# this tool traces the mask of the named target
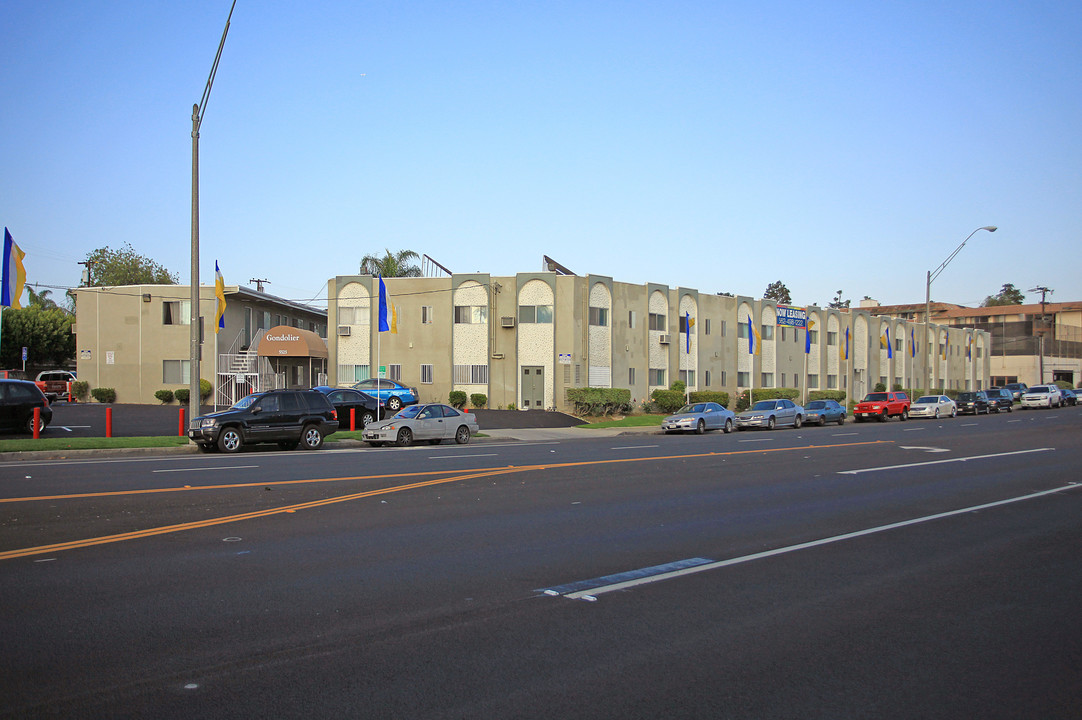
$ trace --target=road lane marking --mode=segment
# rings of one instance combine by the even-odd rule
[[[900,449],[913,450],[919,450],[931,453],[949,452],[949,449],[937,448],[933,447],[917,446],[900,446],[899,445]]]
[[[153,470],[152,473],[165,473],[188,472],[197,472],[217,470],[228,470],[243,469],[258,468],[261,466],[255,465],[239,465],[235,466],[220,466],[196,468],[185,468],[163,469]]]
[[[1080,484],[1071,484],[1052,489],[916,518],[770,550],[721,561],[693,564],[666,572],[648,573],[635,577],[636,570],[626,574],[632,577],[603,585],[592,585],[592,581],[580,581],[587,584],[583,589],[574,589],[569,592],[545,593],[572,599],[595,600],[598,595],[717,569],[844,541],[928,522],[1038,498],[1082,487]],[[555,590],[577,584],[573,583],[566,586],[559,586],[549,590]],[[622,574],[597,579],[615,578]],[[692,563],[698,559],[681,562]]]
[[[906,428],[902,429],[903,432],[918,431],[923,431],[927,428],[917,427],[915,428]]]
[[[1056,448],[1038,448],[1032,449],[976,456],[972,456],[939,460],[879,467],[840,471],[836,474],[848,474],[853,475],[870,472],[916,467],[939,464],[977,460],[1041,452],[1054,451]]]
[[[612,450],[631,450],[644,449],[655,448],[660,447],[657,445],[641,445],[637,446],[622,446],[609,448]]]
[[[643,578],[649,578],[687,568],[702,566],[716,562],[705,558],[692,558],[660,565],[604,576],[536,590],[547,595],[567,595],[573,592],[582,592],[623,582]]]
[[[454,455],[432,456],[426,458],[430,460],[435,459],[457,459],[464,458],[469,459],[483,457],[491,457],[498,456],[498,453],[488,453],[484,454],[466,454]]]
[[[742,443],[766,442],[773,441],[773,438],[760,438],[756,439],[748,439],[740,440],[737,442]]]
[[[834,437],[836,437],[855,436],[860,434],[855,432],[850,432],[848,433],[837,433],[831,435]]]

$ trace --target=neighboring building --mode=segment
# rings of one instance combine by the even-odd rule
[[[971,327],[987,332],[991,337],[990,381],[995,386],[1017,381],[1032,385],[1062,380],[1077,386],[1082,382],[1082,302],[1055,303],[996,306],[973,308],[943,303],[933,303],[931,307],[931,322],[954,327]],[[924,303],[917,305],[878,306],[863,308],[874,314],[923,321]]]
[[[86,287],[76,289],[77,375],[91,386],[115,388],[118,403],[154,403],[156,390],[188,388],[190,375],[190,285],[136,285],[112,287]],[[227,405],[255,389],[278,387],[311,387],[327,380],[326,311],[238,286],[226,286],[225,328],[214,335],[216,300],[213,286],[200,286],[200,306],[202,317],[200,375],[215,384],[217,405]]]
[[[691,390],[728,391],[732,398],[750,387],[848,390],[858,399],[880,382],[887,386],[921,387],[927,365],[934,389],[982,389],[988,387],[990,333],[965,328],[934,325],[923,343],[924,324],[877,317],[865,309],[806,308],[812,344],[805,354],[806,330],[788,325],[793,314],[767,300],[707,294],[688,288],[621,283],[600,275],[579,276],[542,272],[500,277],[479,273],[437,278],[384,278],[397,318],[397,333],[377,332],[378,280],[371,276],[339,276],[328,280],[330,384],[347,385],[379,374],[418,388],[424,401],[446,401],[451,390],[486,394],[490,407],[567,410],[566,389],[583,386],[628,388],[636,405],[648,399],[652,391],[683,379]],[[761,352],[749,355],[749,321],[761,340]]]

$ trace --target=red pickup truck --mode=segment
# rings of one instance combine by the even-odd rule
[[[906,393],[898,391],[869,393],[854,409],[854,417],[857,422],[862,422],[866,419],[874,418],[884,422],[890,417],[898,416],[902,421],[907,420],[911,403]]]
[[[35,381],[35,383],[50,402],[54,401],[60,397],[67,397],[68,391],[68,385],[76,380],[75,374],[69,371],[63,370],[47,370],[39,373]]]

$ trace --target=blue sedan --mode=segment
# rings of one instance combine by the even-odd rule
[[[352,388],[366,393],[377,398],[390,412],[396,412],[404,406],[415,404],[419,402],[419,393],[415,388],[411,388],[393,380],[383,378],[379,379],[372,378],[353,384]]]
[[[809,402],[806,408],[805,422],[823,425],[829,422],[836,422],[840,425],[844,424],[846,417],[846,408],[834,400],[815,400]]]
[[[660,425],[666,433],[681,432],[694,432],[702,435],[706,430],[721,429],[727,434],[733,431],[735,414],[718,403],[710,402],[694,403],[683,407],[674,414],[665,418]]]

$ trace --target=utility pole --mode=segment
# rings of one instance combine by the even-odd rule
[[[82,274],[81,281],[82,283],[80,287],[89,287],[91,282],[91,267],[96,261],[89,260],[76,263],[86,267]]]
[[[256,283],[257,287],[257,291],[262,293],[264,291],[263,284],[265,283],[270,284],[270,281],[266,279],[250,279],[249,282],[252,283]]]
[[[1045,334],[1047,334],[1045,309],[1046,303],[1046,295],[1055,291],[1043,286],[1039,286],[1028,291],[1031,292],[1041,292],[1041,314],[1040,321],[1042,326],[1039,335],[1039,361],[1040,383],[1045,383],[1044,360]]]

